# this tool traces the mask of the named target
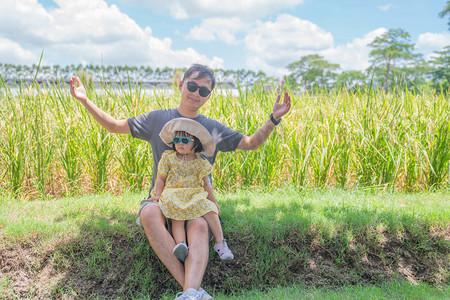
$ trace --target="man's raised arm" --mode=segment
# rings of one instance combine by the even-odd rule
[[[279,94],[273,107],[273,111],[270,117],[271,117],[263,126],[250,136],[246,136],[244,135],[237,147],[237,149],[244,150],[255,150],[259,148],[268,138],[274,129],[276,125],[285,114],[290,111],[291,105],[291,99],[287,92],[285,92],[283,101],[284,102],[280,103],[281,98],[281,94]]]
[[[120,120],[115,119],[110,115],[106,113],[95,105],[92,101],[90,101],[87,97],[86,91],[82,84],[81,80],[77,77],[73,77],[70,81],[70,92],[72,96],[81,102],[98,123],[111,133],[130,134],[131,132],[128,123],[126,119]]]

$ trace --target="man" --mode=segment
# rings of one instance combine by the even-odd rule
[[[195,63],[185,73],[179,84],[181,95],[179,107],[173,109],[152,111],[139,116],[121,120],[117,120],[94,105],[88,98],[79,78],[72,77],[70,84],[71,95],[80,101],[94,118],[106,129],[111,133],[130,134],[136,138],[147,140],[151,144],[153,156],[154,170],[151,190],[154,186],[158,164],[163,151],[171,149],[160,140],[159,134],[164,124],[172,119],[181,117],[190,118],[202,124],[212,135],[216,144],[216,153],[207,159],[213,164],[218,151],[255,150],[264,143],[284,115],[290,110],[291,103],[289,94],[285,93],[281,103],[281,95],[278,96],[267,122],[251,136],[246,136],[200,114],[199,110],[208,100],[215,85],[214,73],[210,68]],[[144,199],[141,203],[137,223],[142,226],[153,250],[172,275],[183,288],[183,293],[175,299],[213,299],[200,286],[207,265],[209,254],[209,235],[207,222],[202,218],[186,222],[186,231],[189,248],[189,254],[183,265],[171,252],[176,243],[166,227],[166,220],[157,204]]]

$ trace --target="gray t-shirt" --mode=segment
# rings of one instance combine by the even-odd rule
[[[152,184],[150,190],[151,191],[155,183],[157,170],[160,159],[163,152],[171,148],[164,143],[159,136],[159,134],[165,124],[172,119],[183,117],[176,108],[175,109],[161,110],[157,110],[146,113],[136,117],[132,117],[127,120],[133,138],[136,138],[148,141],[151,145],[153,156],[153,171]],[[203,125],[211,134],[216,144],[216,148],[214,156],[205,158],[213,165],[218,151],[224,152],[235,151],[243,136],[240,132],[232,130],[228,127],[215,120],[206,117],[202,115],[199,115],[193,119]]]

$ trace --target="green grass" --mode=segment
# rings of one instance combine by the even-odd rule
[[[232,263],[222,263],[211,249],[209,265],[203,282],[203,288],[221,299],[246,298],[250,299],[297,298],[355,299],[367,295],[368,299],[402,299],[447,298],[449,282],[449,261],[450,193],[446,191],[409,194],[379,190],[298,189],[288,188],[269,192],[245,190],[234,193],[218,193],[217,197],[222,209],[225,236],[236,257]],[[146,194],[128,193],[118,195],[107,194],[27,201],[4,197],[0,199],[0,253],[7,263],[1,270],[0,298],[27,298],[65,297],[111,299],[117,297],[135,299],[172,298],[180,289],[153,253],[141,229],[134,224],[139,202]]]
[[[450,299],[450,291],[449,286],[438,288],[422,283],[417,285],[413,285],[405,281],[397,281],[380,285],[366,286],[348,286],[332,289],[310,287],[302,285],[296,285],[292,287],[278,288],[272,288],[266,291],[255,290],[253,291],[247,291],[233,295],[225,295],[219,294],[213,298],[219,300],[245,299],[323,299],[334,299],[338,300],[345,299],[371,299],[373,300],[384,299],[388,300],[393,299],[402,299],[406,300],[421,299]],[[169,296],[167,299],[171,299]]]

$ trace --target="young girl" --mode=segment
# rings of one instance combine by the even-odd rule
[[[185,243],[186,237],[184,224],[186,220],[191,220],[201,217],[205,218],[214,236],[216,242],[214,249],[222,260],[234,260],[234,255],[228,247],[224,238],[219,217],[220,209],[214,196],[208,176],[212,171],[212,165],[200,156],[200,152],[206,156],[212,156],[215,150],[214,140],[207,130],[199,123],[193,120],[185,118],[178,118],[167,122],[161,131],[160,136],[164,143],[173,148],[164,152],[159,163],[155,186],[151,193],[150,201],[159,201],[160,208],[165,217],[171,219],[172,225],[172,234],[177,245],[173,249],[174,255],[183,263],[188,253],[188,248]]]

